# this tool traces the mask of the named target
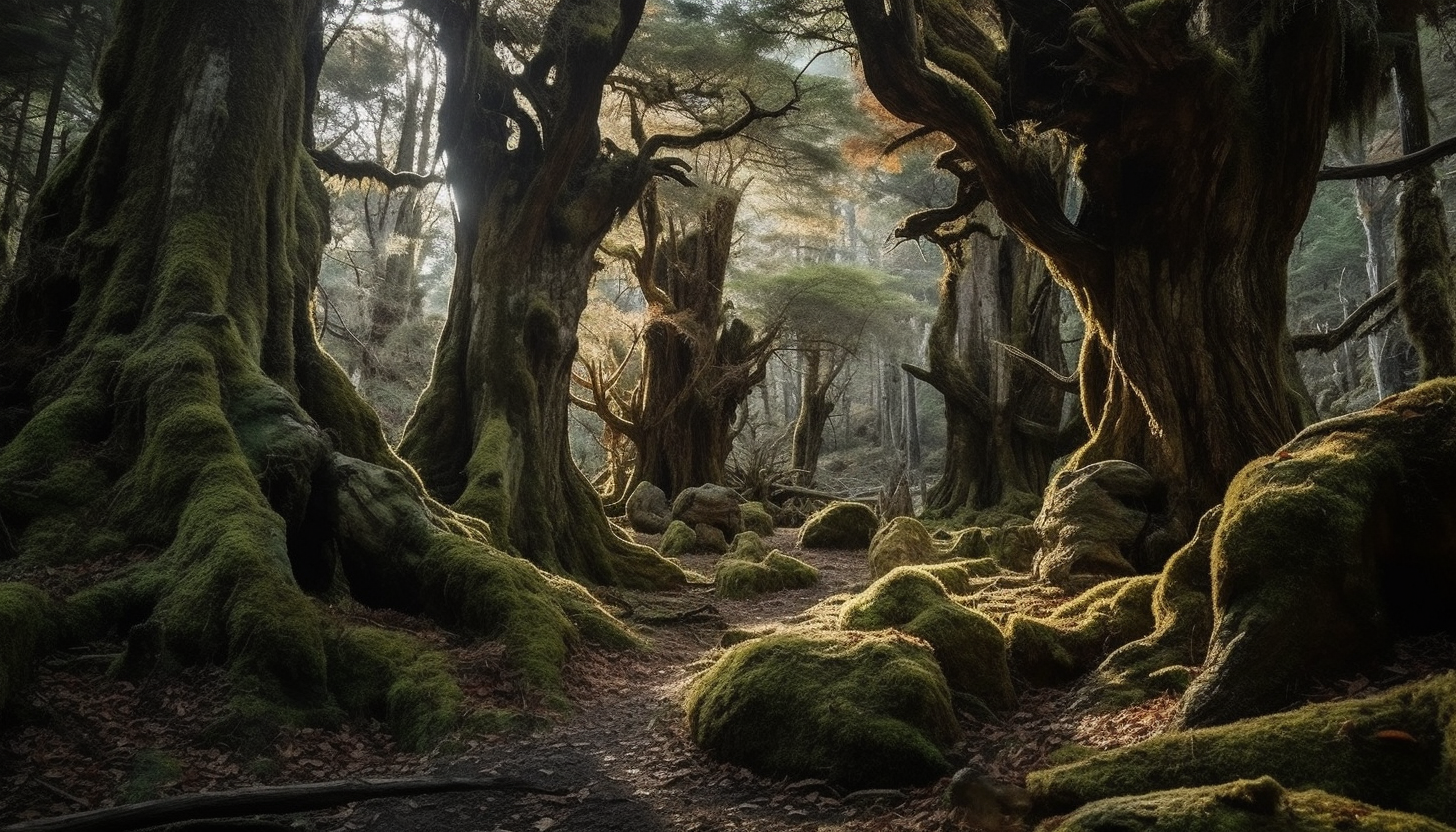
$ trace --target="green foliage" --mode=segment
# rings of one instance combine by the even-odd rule
[[[904,331],[904,323],[911,319],[929,317],[929,309],[907,292],[904,279],[867,268],[825,263],[796,267],[780,273],[744,275],[734,283],[733,293],[741,298],[760,328],[778,320],[802,341],[836,345],[852,352],[864,341],[873,338],[891,338]]]

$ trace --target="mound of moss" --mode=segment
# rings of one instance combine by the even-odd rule
[[[855,549],[868,547],[879,525],[879,519],[873,509],[861,503],[844,501],[831,503],[806,519],[800,530],[797,544],[802,548],[828,548]]]
[[[928,530],[914,517],[903,516],[895,518],[876,532],[870,542],[868,555],[871,575],[874,579],[883,577],[896,567],[932,563],[941,559]]]
[[[694,529],[686,523],[680,520],[674,520],[668,526],[659,543],[659,552],[666,558],[677,558],[694,552],[698,549],[697,535]]]
[[[1026,780],[1036,814],[1062,814],[1097,800],[1181,788],[1199,787],[1270,776],[1289,789],[1316,789],[1389,809],[1416,812],[1446,823],[1456,822],[1456,674],[1446,674],[1366,699],[1320,704],[1225,725],[1161,735],[1135,745],[1102,753],[1069,765],[1033,772]]]
[[[1231,832],[1235,830],[1267,830],[1271,832],[1453,832],[1452,827],[1423,816],[1384,809],[1317,790],[1289,791],[1270,777],[1205,787],[1172,790],[1131,797],[1113,798],[1090,804],[1057,823],[1058,832]]]
[[[48,650],[55,638],[55,605],[44,592],[27,584],[17,583],[0,583],[0,714],[27,677],[35,659]]]
[[[941,582],[928,572],[916,567],[902,567],[894,570],[845,604],[840,612],[839,623],[843,629],[874,631],[893,629],[919,638],[930,644],[952,691],[976,696],[989,708],[1001,711],[1017,704],[1008,669],[1006,645],[1000,630],[990,619],[950,598]]]
[[[1029,520],[991,527],[971,527],[956,531],[944,547],[944,557],[955,559],[975,559],[990,558],[1004,568],[1024,572],[1029,570],[1042,541],[1040,532]]]
[[[900,786],[930,781],[950,770],[944,752],[959,734],[948,686],[936,660],[924,643],[890,630],[881,633],[829,632],[771,634],[735,645],[691,686],[685,702],[690,732],[697,743],[715,758],[743,766],[767,777],[821,778],[852,788]]]
[[[1275,454],[1249,463],[1231,482],[1211,552],[1212,596],[1216,621],[1204,672],[1194,680],[1183,701],[1183,725],[1211,725],[1282,708],[1308,679],[1342,675],[1375,658],[1397,635],[1456,629],[1456,538],[1450,531],[1456,524],[1456,379],[1437,379],[1384,400],[1372,409],[1310,426]]]
[[[715,591],[720,597],[732,599],[746,598],[765,593],[811,586],[819,580],[818,570],[803,561],[784,554],[776,549],[765,553],[755,561],[750,550],[736,546],[719,561],[714,578]],[[740,533],[739,538],[752,532]]]
[[[1058,608],[1048,617],[1041,619],[1015,614],[1007,618],[1006,627],[1010,664],[1018,676],[1033,685],[1042,686],[1061,684],[1085,673],[1111,650],[1148,635],[1154,628],[1152,601],[1159,576],[1140,576],[1105,581]]]
[[[747,502],[740,506],[743,528],[748,531],[752,531],[760,535],[768,536],[773,534],[775,530],[775,521],[772,513],[760,502]]]

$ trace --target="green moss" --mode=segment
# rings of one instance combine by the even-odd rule
[[[43,653],[49,650],[55,641],[57,634],[55,605],[44,592],[27,584],[15,583],[0,583],[0,713],[13,698],[29,675],[32,663]]]
[[[775,530],[774,516],[759,502],[748,502],[740,505],[743,525],[746,530],[765,536],[772,535]]]
[[[1004,568],[1019,571],[1029,570],[1034,555],[1041,544],[1041,537],[1036,528],[1028,523],[999,526],[964,528],[954,533],[948,543],[941,547],[945,557],[952,559],[991,559]]]
[[[818,570],[805,562],[784,554],[777,549],[764,555],[761,561],[755,562],[742,556],[735,557],[730,554],[719,561],[714,578],[715,592],[721,597],[731,599],[746,598],[765,593],[807,587],[817,583],[819,576]],[[739,538],[752,532],[740,533]]]
[[[732,544],[724,555],[724,559],[734,559],[752,562],[761,562],[768,555],[769,551],[759,534],[750,530],[742,532],[735,536]]]
[[[896,567],[929,563],[940,559],[928,530],[914,517],[896,517],[876,532],[869,545],[869,564],[872,579],[883,577]]]
[[[1026,780],[1038,814],[1061,814],[1095,800],[1168,789],[1213,785],[1235,780],[1270,776],[1292,789],[1317,789],[1392,809],[1419,812],[1450,824],[1456,817],[1456,703],[1456,674],[1447,674],[1367,699],[1316,705],[1221,726],[1162,735],[1136,745],[1100,754],[1081,762],[1032,773]]]
[[[695,552],[697,548],[697,536],[695,531],[683,521],[675,520],[669,524],[659,543],[659,552],[665,557],[681,557]]]
[[[1138,576],[1103,582],[1055,610],[1044,621],[1013,613],[1006,623],[1010,660],[1013,671],[1030,684],[1041,686],[1060,684],[1081,675],[1096,665],[1108,652],[1151,633],[1154,627],[1152,600],[1159,576]]]
[[[929,782],[949,769],[943,752],[958,734],[947,684],[929,649],[919,641],[889,631],[882,634],[842,633],[781,633],[754,639],[733,647],[689,688],[685,704],[692,737],[711,755],[770,777],[823,778],[851,787],[892,786]]]
[[[427,750],[457,724],[463,697],[447,658],[407,635],[373,628],[351,627],[340,631],[326,646],[329,663],[329,686],[341,707],[352,716],[385,720],[401,749],[414,752]]]
[[[132,756],[126,781],[121,785],[120,796],[122,803],[132,803],[155,799],[161,796],[164,788],[178,783],[184,772],[183,764],[175,757],[156,749],[140,749]]]
[[[843,548],[854,549],[867,547],[879,525],[879,520],[873,509],[861,503],[849,502],[833,502],[807,518],[800,530],[797,544],[802,548]]]
[[[882,578],[844,605],[840,612],[839,623],[844,629],[873,631],[891,628],[923,640],[930,645],[952,690],[976,696],[994,711],[1013,707],[1016,701],[1009,674],[1005,641],[1000,630],[989,618],[952,600],[939,580],[919,567],[901,567]]]
[[[968,595],[975,589],[977,579],[993,578],[1004,572],[992,558],[958,559],[935,563],[919,565],[918,569],[933,576],[943,584],[947,591],[955,595]]]
[[[1057,823],[1060,832],[1090,832],[1106,830],[1125,832],[1229,832],[1236,830],[1266,830],[1278,832],[1451,832],[1451,827],[1422,816],[1389,810],[1317,790],[1287,791],[1276,780],[1267,777],[1206,787],[1170,790],[1131,797],[1113,798],[1090,804]]]
[[[499,415],[484,421],[479,428],[478,439],[468,462],[465,480],[467,487],[453,506],[460,512],[483,520],[495,529],[510,529],[512,520],[512,495],[515,491],[523,463],[521,445],[505,416]],[[551,564],[540,564],[551,570]]]

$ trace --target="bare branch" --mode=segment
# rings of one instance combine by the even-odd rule
[[[406,171],[392,171],[382,165],[369,160],[346,160],[331,149],[318,150],[310,148],[309,153],[318,168],[327,175],[354,180],[370,179],[379,182],[390,190],[405,187],[423,188],[430,184],[442,183],[445,179],[439,175],[427,175]]]
[[[690,150],[711,142],[722,141],[737,135],[758,120],[781,117],[797,110],[801,95],[799,87],[796,82],[793,96],[783,106],[769,111],[759,107],[746,92],[740,91],[740,95],[747,104],[748,110],[732,123],[721,127],[704,129],[696,133],[686,135],[672,134],[657,134],[650,137],[643,143],[639,155],[642,160],[650,159],[659,151],[665,149]]]
[[[1367,164],[1321,168],[1317,178],[1322,181],[1345,180],[1384,177],[1393,177],[1456,153],[1456,136],[1452,136],[1418,151],[1385,161]]]
[[[1080,383],[1076,375],[1063,375],[1037,358],[1012,345],[1000,342],[993,342],[1005,351],[1012,357],[1018,359],[1041,376],[1056,388],[1068,393],[1080,394]]]
[[[1395,301],[1397,284],[1391,283],[1364,301],[1338,326],[1326,332],[1308,332],[1291,335],[1291,346],[1296,351],[1316,350],[1321,353],[1327,353],[1360,334],[1362,324],[1376,313]]]

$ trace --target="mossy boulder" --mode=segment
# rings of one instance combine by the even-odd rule
[[[879,526],[879,520],[873,509],[862,503],[842,501],[831,503],[807,518],[801,527],[797,544],[802,548],[827,548],[850,549],[867,548]]]
[[[1366,699],[1320,704],[1216,727],[1174,732],[1064,766],[1034,772],[1026,778],[1035,813],[1042,816],[1067,813],[1094,801],[1179,788],[1201,787],[1268,776],[1290,789],[1316,789],[1389,809],[1416,812],[1448,824],[1456,821],[1456,674],[1449,673]]]
[[[1002,573],[1000,566],[990,558],[958,559],[920,565],[916,568],[936,578],[949,593],[956,595],[968,595],[974,590],[978,579],[990,578]]]
[[[913,517],[901,516],[891,520],[874,534],[869,546],[868,560],[872,579],[883,577],[896,567],[930,563],[940,560],[940,556],[926,527]]]
[[[673,520],[680,520],[691,526],[705,524],[717,528],[723,535],[725,540],[729,540],[743,530],[743,524],[740,505],[741,498],[736,491],[725,486],[710,484],[685,489],[674,498],[671,515]]]
[[[654,484],[645,481],[638,484],[625,503],[625,512],[629,523],[634,530],[647,534],[660,534],[665,532],[672,519],[672,511],[666,494]]]
[[[839,624],[843,629],[875,631],[891,628],[921,639],[930,644],[952,690],[976,696],[991,710],[1004,710],[1014,706],[1016,700],[1009,673],[1005,640],[996,624],[981,614],[953,600],[939,580],[927,571],[914,566],[897,568],[844,605],[839,614]]]
[[[1024,572],[1031,569],[1033,559],[1042,544],[1041,532],[1028,520],[991,527],[974,527],[962,529],[954,533],[943,547],[946,558],[974,559],[991,558],[1006,569]]]
[[[705,523],[696,523],[693,529],[695,536],[697,550],[718,554],[726,552],[729,547],[728,541],[724,534],[718,527]]]
[[[741,765],[769,778],[822,778],[850,788],[891,787],[928,783],[950,771],[944,752],[957,737],[958,729],[946,680],[930,649],[922,642],[892,631],[877,633],[843,632],[792,632],[767,635],[733,646],[689,688],[685,703],[689,728],[695,741],[714,758]]]
[[[1434,380],[1386,399],[1372,409],[1312,425],[1273,455],[1250,462],[1231,482],[1210,554],[1215,627],[1204,672],[1194,680],[1183,700],[1183,725],[1216,724],[1285,707],[1308,679],[1342,675],[1375,658],[1397,635],[1456,630],[1456,488],[1456,378]]]
[[[1158,576],[1138,576],[1105,581],[1056,609],[1050,616],[1040,619],[1014,614],[1007,619],[1006,627],[1010,665],[1016,675],[1032,685],[1041,686],[1060,684],[1088,672],[1111,650],[1152,633],[1155,624],[1152,608],[1153,595],[1159,580]]]
[[[772,535],[775,530],[774,516],[760,502],[747,502],[740,506],[743,528],[748,531],[752,531],[760,535],[767,536]]]
[[[1059,472],[1048,486],[1046,502],[1034,523],[1044,542],[1031,567],[1038,579],[1055,584],[1064,584],[1074,571],[1126,576],[1162,563],[1151,564],[1141,551],[1166,499],[1161,487],[1148,471],[1125,460],[1106,460],[1076,469]]]
[[[742,557],[726,556],[718,563],[714,578],[715,590],[720,597],[732,599],[746,598],[770,592],[808,587],[818,582],[819,576],[817,569],[801,560],[787,555],[776,549],[756,561]]]
[[[1266,832],[1456,832],[1451,827],[1424,816],[1385,809],[1318,790],[1289,791],[1269,777],[1204,787],[1172,790],[1128,797],[1112,798],[1093,803],[1056,822],[1057,832],[1237,832],[1243,830]]]
[[[752,531],[745,531],[735,536],[724,557],[753,562],[760,562],[767,556],[770,551],[759,533]]]
[[[697,551],[697,535],[693,528],[681,521],[673,521],[669,525],[659,542],[659,551],[664,557],[677,558]]]

